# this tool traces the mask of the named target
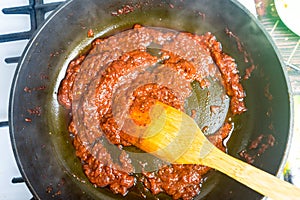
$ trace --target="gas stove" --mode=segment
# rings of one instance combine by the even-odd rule
[[[4,12],[0,12],[0,76],[0,93],[1,97],[0,112],[0,157],[2,161],[0,165],[0,200],[34,199],[32,195],[23,180],[20,173],[14,157],[11,145],[8,124],[8,110],[10,89],[15,69],[17,65],[18,59],[36,28],[41,24],[51,11],[65,1],[63,0],[15,0],[4,1],[0,1],[0,9]],[[245,0],[241,0],[239,1],[256,16],[255,1]],[[299,176],[295,176],[299,181],[293,181],[300,186]],[[299,106],[300,104],[300,97],[299,99]]]

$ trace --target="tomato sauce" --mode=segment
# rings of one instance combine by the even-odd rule
[[[204,174],[208,172],[209,167],[197,165],[165,164],[157,167],[156,171],[141,171],[142,178],[137,178],[135,168],[129,155],[126,151],[126,147],[132,146],[132,139],[123,127],[124,118],[129,117],[137,126],[146,126],[150,120],[148,114],[150,108],[155,102],[159,101],[184,111],[184,103],[191,93],[191,82],[196,81],[204,88],[211,86],[208,77],[213,77],[220,80],[223,84],[227,94],[231,99],[230,108],[233,115],[247,111],[244,103],[245,94],[240,79],[236,64],[233,58],[223,52],[220,44],[212,34],[198,35],[161,28],[147,27],[136,25],[133,29],[127,30],[106,38],[97,39],[92,43],[92,47],[88,54],[80,56],[69,64],[65,77],[62,81],[58,93],[58,102],[71,112],[72,120],[68,128],[74,137],[73,144],[76,150],[76,155],[82,160],[84,172],[92,184],[98,187],[109,187],[113,193],[124,195],[140,181],[145,188],[155,194],[164,192],[176,199],[192,199],[200,192]],[[224,126],[208,138],[213,144],[224,151],[223,141],[233,129],[230,123],[224,122]],[[107,148],[107,143],[116,147],[119,152],[117,156]],[[218,109],[212,109],[215,113]]]

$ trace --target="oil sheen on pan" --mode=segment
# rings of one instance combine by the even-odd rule
[[[68,128],[73,137],[73,143],[77,156],[81,159],[84,172],[92,184],[98,187],[106,187],[116,194],[126,195],[130,190],[140,184],[144,189],[154,194],[165,193],[175,199],[191,199],[200,193],[204,175],[210,170],[208,167],[199,165],[187,165],[166,163],[158,159],[142,160],[148,155],[134,148],[132,135],[124,128],[124,117],[129,116],[138,126],[145,126],[150,122],[149,109],[157,100],[185,112],[185,102],[193,93],[193,84],[198,84],[201,91],[210,88],[216,82],[220,82],[225,92],[220,92],[220,99],[224,100],[229,99],[229,110],[227,116],[239,115],[246,111],[246,107],[244,103],[245,93],[241,84],[237,66],[233,58],[222,52],[221,44],[217,40],[215,36],[210,33],[199,35],[157,27],[144,27],[136,24],[132,29],[126,30],[105,38],[99,38],[94,41],[88,53],[80,55],[69,64],[66,74],[59,87],[58,96],[59,103],[70,111],[72,118]],[[226,150],[223,141],[233,129],[233,125],[229,122],[227,117],[219,128],[214,133],[207,136],[212,143],[222,150]],[[217,113],[220,107],[216,105],[210,105],[210,113]],[[202,114],[192,110],[189,114],[194,118]],[[210,127],[201,127],[205,130]],[[132,149],[139,153],[134,154]]]

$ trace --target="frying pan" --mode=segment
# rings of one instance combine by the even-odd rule
[[[203,0],[165,1],[151,0],[143,1],[133,0],[127,1],[81,0],[71,0],[64,4],[50,16],[32,38],[23,54],[16,71],[10,97],[9,118],[9,124],[13,149],[20,171],[33,195],[37,199],[143,199],[135,188],[125,197],[114,195],[105,188],[96,188],[90,184],[82,171],[81,164],[75,154],[67,128],[70,118],[68,112],[58,105],[56,94],[58,86],[64,75],[68,63],[80,53],[89,48],[89,44],[94,38],[87,37],[87,30],[92,29],[97,37],[104,37],[129,28],[136,24],[168,28],[180,31],[185,31],[200,34],[210,31],[221,41],[224,51],[236,59],[241,76],[251,64],[251,59],[256,67],[249,79],[241,81],[247,93],[245,102],[248,109],[246,113],[234,118],[235,128],[227,144],[229,154],[239,158],[239,152],[247,148],[250,142],[260,135],[272,134],[276,140],[275,145],[257,158],[254,165],[268,172],[276,175],[282,171],[291,137],[292,127],[292,101],[286,73],[282,66],[282,61],[270,38],[257,21],[245,8],[235,1],[213,0]],[[261,199],[260,195],[235,181],[216,171],[211,171],[203,184],[202,191],[195,199]],[[121,12],[125,5],[129,5],[131,9],[127,12]],[[237,47],[240,40],[244,51]],[[170,198],[162,194],[158,198],[167,199]],[[252,57],[245,62],[245,54]],[[230,36],[225,30],[234,33]],[[157,198],[149,195],[149,199]]]

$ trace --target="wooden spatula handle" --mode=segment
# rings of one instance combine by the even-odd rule
[[[222,172],[265,196],[269,197],[273,200],[300,200],[300,189],[286,182],[281,180],[274,176],[237,159],[223,152],[210,143],[199,128],[195,121],[187,115],[169,106],[160,103],[153,107],[151,113],[155,113],[155,117],[151,118],[152,121],[146,132],[136,145],[145,151],[153,154],[172,163],[185,164],[200,164],[208,166]]]
[[[225,174],[246,185],[257,192],[274,200],[281,200],[285,199],[294,200],[300,200],[300,189],[291,184],[280,179],[251,165],[241,161],[229,155],[225,154],[215,147],[205,158],[205,164]]]

